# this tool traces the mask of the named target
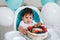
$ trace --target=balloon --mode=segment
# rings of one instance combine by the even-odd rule
[[[57,0],[41,0],[42,5],[44,5],[49,2],[53,2],[57,3]]]
[[[45,5],[43,7],[41,12],[43,23],[49,25],[60,25],[60,9],[59,5],[58,5],[55,3],[50,2]]]
[[[24,2],[26,5],[33,6],[37,7],[42,6],[40,2],[40,0],[24,0]]]
[[[5,0],[6,3],[8,7],[14,10],[15,10],[21,6],[23,2],[23,0]]]
[[[0,25],[7,26],[9,26],[13,24],[13,20],[14,16],[13,10],[12,12],[9,8],[5,7],[0,7]]]

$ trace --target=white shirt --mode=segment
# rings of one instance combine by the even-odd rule
[[[20,26],[24,27],[22,28],[27,28],[28,26],[32,26],[37,23],[33,20],[30,24],[27,24],[23,22],[25,21],[21,21],[19,25]]]

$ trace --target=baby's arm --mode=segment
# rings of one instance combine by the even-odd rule
[[[40,26],[42,25],[42,22],[40,22],[36,24],[33,26],[37,26],[35,27]]]
[[[33,19],[33,23],[36,25],[33,26],[40,26],[44,23],[40,22],[36,23]]]
[[[24,34],[26,35],[27,33],[26,29],[25,29],[21,26],[19,26],[18,30]]]

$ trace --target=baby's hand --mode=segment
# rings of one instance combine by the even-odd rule
[[[36,25],[41,26],[42,24],[42,22],[40,22]]]
[[[23,34],[27,35],[25,34],[27,34],[27,30],[25,29],[24,28]]]
[[[23,34],[27,35],[28,33],[28,29],[24,29]]]
[[[25,29],[21,26],[17,29],[22,33],[25,34],[27,34]]]

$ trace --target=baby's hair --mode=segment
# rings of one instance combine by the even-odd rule
[[[33,12],[31,8],[26,7],[26,8],[23,9],[22,16],[23,18],[23,16],[28,14],[33,15]]]

